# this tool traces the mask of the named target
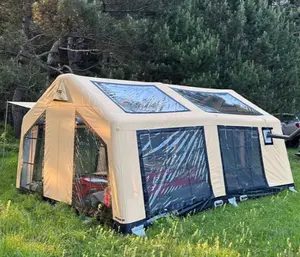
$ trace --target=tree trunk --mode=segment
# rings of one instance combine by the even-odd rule
[[[24,110],[22,107],[13,105],[12,108],[12,114],[14,126],[14,134],[16,138],[20,138],[22,122],[24,114]],[[25,91],[23,88],[19,87],[18,86],[15,90],[12,101],[21,101],[24,99]]]
[[[47,57],[47,65],[49,66],[58,67],[59,63],[60,63],[59,48],[61,44],[61,39],[58,40],[53,43],[53,44]]]
[[[68,52],[68,56],[69,66],[72,70],[75,69],[79,69],[78,65],[77,64],[81,62],[82,56],[82,54],[83,53],[70,50]],[[82,38],[75,38],[71,36],[69,36],[67,40],[67,48],[70,49],[83,49],[84,47],[84,39]]]
[[[31,30],[30,30],[32,19],[32,10],[33,0],[23,0],[23,32],[28,39],[31,38]]]

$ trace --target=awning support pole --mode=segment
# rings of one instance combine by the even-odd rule
[[[4,168],[4,164],[5,164],[4,160],[5,156],[6,144],[6,139],[7,129],[8,113],[8,102],[7,100],[6,105],[5,117],[4,132],[3,145],[2,160],[2,165],[1,170],[5,169]]]
[[[289,135],[283,135],[268,133],[267,136],[269,138],[283,139],[287,140],[291,140],[293,139],[300,134],[300,128],[298,128],[298,129],[288,136]]]

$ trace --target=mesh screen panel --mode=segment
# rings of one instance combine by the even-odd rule
[[[262,160],[259,137],[258,129],[250,127],[240,127],[218,126],[220,144],[225,181],[227,190],[227,193],[241,192],[245,192],[248,190],[259,189],[267,187]]]

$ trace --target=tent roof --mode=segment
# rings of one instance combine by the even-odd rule
[[[85,77],[72,74],[64,74],[57,77],[56,79],[39,100],[36,107],[46,108],[53,102],[57,102],[62,104],[71,104],[75,106],[76,110],[80,113],[79,109],[86,107],[96,112],[107,121],[115,124],[121,129],[132,129],[132,126],[124,127],[119,124],[135,124],[134,127],[138,124],[147,124],[147,127],[165,126],[163,124],[171,124],[166,126],[193,125],[195,120],[201,120],[212,125],[216,123],[223,124],[227,123],[251,125],[257,122],[264,123],[268,120],[278,121],[277,119],[232,90],[226,89],[217,89],[192,87],[154,82],[145,82]],[[213,93],[217,93],[230,96],[236,100],[241,102],[251,109],[259,113],[261,115],[238,115],[225,113],[211,112],[207,109],[200,107],[188,98],[179,93],[178,90],[192,91],[206,94]],[[153,105],[158,101],[163,101],[159,105],[158,111],[153,111]],[[119,97],[120,92],[125,92],[126,97]],[[141,109],[135,107],[140,104],[143,111],[134,111]],[[227,110],[231,107],[227,105],[223,108]],[[128,96],[128,91],[132,92]],[[148,107],[150,111],[145,111]],[[211,99],[205,99],[206,102]],[[221,101],[216,104],[222,104]]]
[[[22,102],[8,101],[9,104],[15,105],[30,109],[37,103],[35,102]]]

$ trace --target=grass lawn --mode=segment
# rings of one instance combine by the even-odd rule
[[[230,206],[226,206],[213,210],[206,211],[183,219],[173,219],[169,218],[161,220],[147,230],[147,238],[141,238],[130,236],[122,236],[100,225],[96,221],[86,224],[82,222],[82,217],[77,216],[70,207],[60,203],[54,206],[41,200],[38,196],[18,194],[15,188],[15,178],[17,163],[17,152],[11,151],[5,158],[6,166],[0,173],[0,256],[107,256],[260,256],[300,256],[300,194],[285,191],[276,195],[240,203],[238,208]],[[296,186],[300,184],[300,160],[294,156],[295,150],[289,150],[290,159]]]

